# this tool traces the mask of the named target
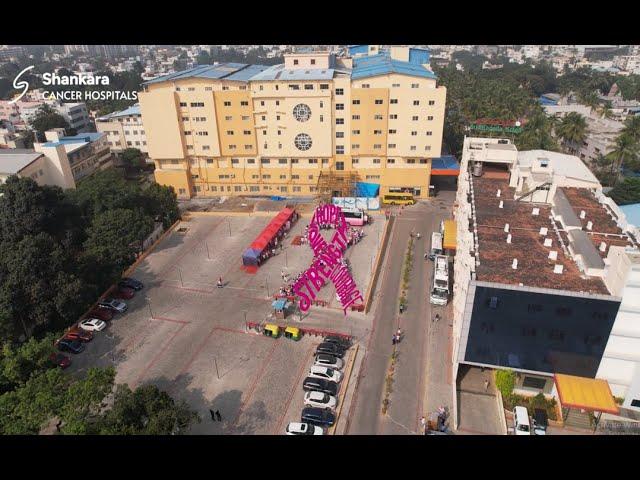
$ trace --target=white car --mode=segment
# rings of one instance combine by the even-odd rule
[[[311,367],[309,374],[310,377],[323,379],[333,381],[337,383],[341,381],[342,377],[342,373],[336,370],[327,367],[315,365]]]
[[[316,354],[314,365],[327,367],[335,370],[339,370],[343,368],[344,364],[343,360],[332,355],[324,354]]]
[[[322,435],[325,433],[321,427],[316,426],[306,423],[293,422],[288,424],[286,428],[286,435]]]
[[[335,397],[331,395],[325,393],[314,391],[310,391],[305,393],[304,398],[304,404],[313,407],[334,409],[336,407],[337,401]]]
[[[79,323],[80,328],[86,331],[101,331],[106,328],[106,324],[104,321],[94,318],[88,318]]]

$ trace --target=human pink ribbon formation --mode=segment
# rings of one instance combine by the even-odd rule
[[[319,206],[315,209],[309,228],[308,237],[310,245],[314,252],[315,259],[311,266],[307,269],[293,287],[295,293],[299,298],[299,309],[304,312],[308,311],[317,294],[327,281],[331,281],[334,285],[345,315],[349,306],[358,301],[362,302],[363,298],[347,267],[342,263],[343,253],[347,247],[347,232],[348,226],[341,208],[335,205],[328,204]],[[329,244],[320,233],[320,225],[328,225],[334,226],[335,231]]]

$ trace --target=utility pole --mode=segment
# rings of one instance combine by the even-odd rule
[[[285,248],[285,265],[288,269],[288,260],[287,251]]]
[[[184,289],[183,279],[180,267],[176,267],[178,270],[180,277],[181,285]]]
[[[227,217],[227,220],[229,232],[229,237],[231,237],[231,232],[230,219],[231,218]]]
[[[214,363],[216,371],[218,381],[220,379],[217,363],[217,359],[218,358],[214,357]]]
[[[265,277],[265,287],[267,291],[267,295],[268,297],[270,296],[269,292],[268,281],[268,277]]]
[[[151,307],[149,298],[147,297],[145,297],[146,302],[147,304],[151,319],[155,318],[153,316],[153,315]]]
[[[208,243],[205,239],[205,243],[204,241],[206,248],[208,260],[210,260],[210,255],[208,245]]]

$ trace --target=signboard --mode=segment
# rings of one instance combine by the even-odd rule
[[[308,236],[309,244],[314,252],[314,260],[311,266],[302,274],[300,278],[293,286],[294,293],[299,299],[299,307],[302,312],[308,311],[318,292],[329,280],[333,283],[345,315],[349,306],[363,301],[363,297],[351,275],[349,269],[343,259],[343,254],[347,247],[347,234],[348,226],[341,208],[335,205],[326,204],[316,207],[309,227]],[[334,228],[335,232],[330,242],[326,241],[320,232],[320,225],[329,225]]]
[[[522,129],[521,122],[512,120],[484,119],[479,119],[470,124],[469,129],[484,132],[513,133],[521,133]]]

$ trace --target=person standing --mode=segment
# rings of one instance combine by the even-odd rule
[[[216,419],[215,414],[213,410],[211,409],[209,409],[209,410],[211,417],[212,421],[214,421],[215,423]]]
[[[219,410],[216,410],[215,414],[218,421],[221,422],[222,420],[221,414],[220,414]]]
[[[484,380],[485,391],[488,391],[489,385],[490,384],[489,380],[484,379],[486,380]]]
[[[220,288],[224,287],[223,286],[222,276],[221,278],[220,276],[217,283],[217,287]]]
[[[426,433],[426,419],[423,415],[420,420],[420,422],[423,434],[424,433]]]

